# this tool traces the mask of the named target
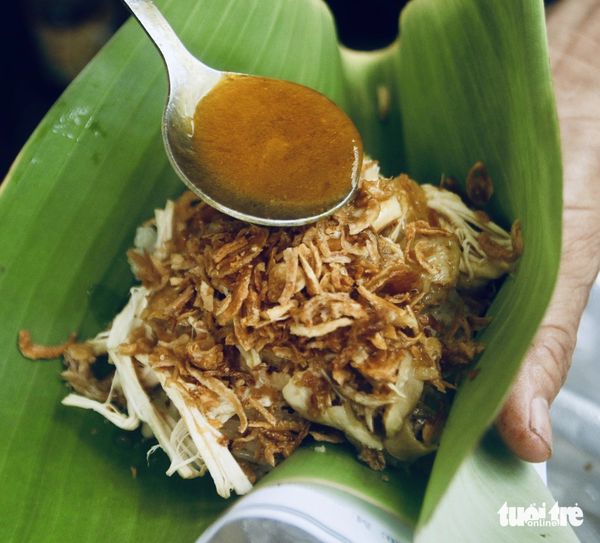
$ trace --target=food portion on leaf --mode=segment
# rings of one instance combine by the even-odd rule
[[[156,212],[155,218],[139,228],[128,260],[141,285],[132,289],[129,302],[108,329],[89,342],[64,344],[65,376],[73,390],[62,403],[94,410],[125,431],[140,427],[152,434],[172,462],[167,473],[188,478],[210,473],[221,496],[246,493],[258,477],[290,455],[310,433],[314,439],[339,441],[343,436],[357,448],[360,459],[379,470],[391,459],[410,461],[435,449],[447,412],[452,390],[483,347],[473,336],[488,323],[484,315],[491,300],[495,280],[513,269],[522,248],[517,226],[508,234],[482,212],[469,209],[458,196],[443,188],[417,184],[405,175],[390,179],[380,176],[377,162],[365,161],[356,197],[335,215],[308,226],[283,229],[259,227],[225,216],[188,193]]]

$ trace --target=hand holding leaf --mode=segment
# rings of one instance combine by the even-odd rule
[[[600,8],[594,0],[579,1],[564,0],[548,13],[548,29],[559,116],[561,125],[564,162],[564,200],[562,254],[559,275],[553,298],[504,409],[498,420],[498,428],[510,448],[523,459],[535,462],[547,460],[552,453],[552,436],[549,414],[549,406],[565,381],[577,337],[577,329],[593,282],[600,268],[600,152],[600,107],[597,96],[600,85],[600,61],[596,53],[600,44],[597,37],[600,26]]]

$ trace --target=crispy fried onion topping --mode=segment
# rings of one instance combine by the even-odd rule
[[[379,175],[376,163],[367,161],[355,199],[335,215],[303,228],[272,229],[246,224],[215,211],[187,192],[137,231],[138,246],[129,252],[131,264],[142,285],[131,290],[131,299],[109,329],[88,343],[64,345],[67,368],[64,375],[74,390],[63,403],[97,411],[122,429],[132,430],[140,425],[151,432],[172,462],[168,472],[191,478],[209,472],[220,495],[247,492],[256,478],[293,452],[309,433],[326,441],[339,440],[339,430],[360,449],[360,458],[381,470],[387,454],[406,461],[434,450],[445,413],[446,389],[454,387],[459,373],[483,348],[472,337],[485,323],[486,302],[456,290],[464,275],[471,280],[495,278],[511,269],[519,252],[513,237],[465,206],[452,193],[429,186],[422,188],[405,176],[387,180]],[[102,362],[110,369],[101,375],[93,368]]]

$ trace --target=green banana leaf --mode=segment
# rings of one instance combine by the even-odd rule
[[[530,466],[511,455],[495,434],[486,435],[477,451],[465,460],[454,477],[444,497],[433,512],[431,520],[419,527],[414,542],[419,543],[456,542],[467,543],[491,542],[512,543],[544,542],[575,543],[579,541],[570,527],[541,527],[537,526],[501,527],[500,523],[499,510],[505,502],[510,506],[547,505],[548,510],[554,502],[550,493],[543,485],[539,476]]]
[[[484,159],[496,185],[489,212],[505,226],[518,217],[522,222],[525,251],[517,271],[506,280],[491,310],[494,320],[482,337],[488,347],[481,359],[478,377],[460,387],[432,469],[388,470],[388,482],[355,461],[345,448],[331,448],[327,464],[308,448],[291,457],[270,479],[318,477],[352,490],[398,514],[401,520],[416,528],[417,540],[430,541],[456,518],[464,531],[482,521],[499,540],[506,535],[490,515],[507,500],[521,506],[545,496],[541,483],[495,442],[476,448],[499,409],[547,305],[557,273],[561,235],[561,160],[541,0],[412,0],[401,16],[399,41],[385,50],[371,53],[350,52],[339,47],[331,14],[320,0],[165,0],[157,3],[193,53],[214,67],[290,79],[322,91],[350,113],[363,135],[367,151],[381,162],[386,174],[407,171],[421,182],[436,182],[443,172],[462,180],[475,160]],[[94,414],[59,405],[67,390],[58,377],[60,362],[34,363],[23,360],[15,346],[19,329],[29,329],[37,342],[61,342],[72,330],[89,337],[107,325],[125,301],[132,278],[124,256],[137,225],[168,198],[184,190],[169,167],[158,128],[167,90],[165,73],[156,51],[138,26],[130,20],[60,97],[23,149],[0,189],[0,541],[165,541],[192,541],[229,503],[217,497],[209,479],[188,481],[164,477],[166,463],[160,452],[146,459],[149,442],[111,427]],[[473,516],[458,505],[468,498],[482,514]],[[461,535],[461,541],[476,541],[477,531]],[[530,529],[519,541],[540,536]],[[555,540],[571,540],[564,529]]]

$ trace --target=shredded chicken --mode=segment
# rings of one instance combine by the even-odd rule
[[[451,392],[466,368],[484,348],[473,336],[487,323],[484,314],[490,299],[481,287],[513,269],[522,248],[517,226],[509,234],[482,213],[470,210],[457,196],[442,188],[418,185],[404,175],[389,180],[380,176],[376,162],[366,161],[355,198],[335,215],[307,227],[272,229],[247,224],[221,214],[187,192],[137,231],[136,247],[127,253],[140,285],[108,331],[83,344],[68,343],[40,354],[64,355],[67,368],[63,375],[74,390],[62,403],[96,411],[123,429],[148,428],[172,462],[168,472],[191,478],[209,471],[221,496],[247,492],[255,479],[292,453],[309,434],[324,441],[339,441],[341,432],[357,447],[360,458],[378,470],[385,466],[387,455],[409,461],[436,448]],[[34,358],[38,352],[23,334],[21,350]],[[111,371],[98,378],[92,369],[103,362]]]

